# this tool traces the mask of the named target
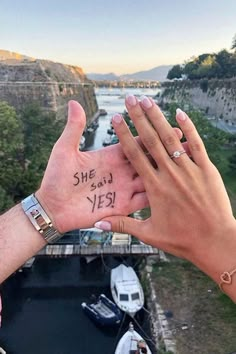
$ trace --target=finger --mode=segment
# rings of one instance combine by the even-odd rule
[[[68,104],[68,116],[67,123],[63,132],[60,138],[67,146],[72,146],[77,149],[78,149],[79,143],[85,127],[86,121],[85,113],[82,107],[78,102],[71,100]]]
[[[155,175],[155,170],[150,163],[148,159],[140,146],[132,135],[126,123],[121,115],[117,114],[112,119],[114,128],[118,137],[124,153],[140,177],[142,177],[146,191],[152,185],[153,179]]]
[[[181,129],[175,127],[173,128],[172,128],[177,136],[177,137],[180,141],[183,137],[183,131],[182,133]]]
[[[148,118],[157,132],[163,145],[168,153],[168,158],[173,155],[174,152],[179,151],[184,151],[181,143],[175,132],[164,116],[159,107],[155,104],[154,100],[151,99],[143,95],[140,103]],[[173,161],[179,165],[185,164],[191,161],[187,155],[188,154],[181,154],[178,158],[174,158]]]
[[[186,113],[181,110],[182,109],[177,109],[176,114],[176,119],[182,130],[187,140],[188,146],[188,148],[193,159],[196,164],[200,166],[203,166],[209,163],[209,158],[205,148],[204,144],[195,127],[193,123]]]
[[[128,110],[129,115],[133,122],[144,145],[150,153],[156,162],[159,167],[165,162],[169,160],[169,157],[158,135],[158,134],[152,126],[146,117],[144,112],[137,100],[135,96],[129,94],[126,98],[126,106]],[[175,136],[177,141],[176,133],[173,133]]]
[[[99,229],[101,229],[105,231],[110,231],[122,233],[126,233],[134,235],[138,237],[144,233],[145,225],[146,221],[140,220],[136,220],[136,219],[124,216],[114,216],[112,217],[108,217],[95,223],[95,227]]]

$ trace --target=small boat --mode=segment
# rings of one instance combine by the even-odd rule
[[[131,324],[130,322],[128,331],[123,335],[118,343],[117,348],[116,346],[115,354],[142,354],[140,353],[152,354],[150,349],[147,344],[141,336],[140,334],[135,331],[132,322]]]
[[[106,110],[104,109],[99,109],[99,114],[100,116],[104,116],[108,114]]]
[[[90,304],[83,302],[81,305],[86,314],[93,320],[98,324],[103,326],[110,325],[116,325],[120,323],[122,318],[122,314],[120,310],[115,303],[110,300],[103,294],[102,294]]]
[[[118,307],[132,317],[134,317],[136,313],[141,310],[144,304],[144,295],[142,287],[138,278],[135,272],[132,267],[128,267],[124,264],[120,264],[119,266],[111,270],[111,292],[114,300]]]
[[[23,268],[31,268],[32,267],[35,260],[35,257],[32,257],[26,261],[22,267]]]
[[[118,139],[117,135],[113,135],[111,141],[111,145],[113,145],[119,143],[119,139]]]
[[[7,354],[5,350],[1,347],[0,348],[0,354]]]
[[[109,135],[104,139],[103,144],[103,146],[107,146],[111,144],[112,137],[113,136]]]
[[[107,132],[109,135],[113,135],[114,134],[114,130],[115,129],[111,128],[107,130]]]

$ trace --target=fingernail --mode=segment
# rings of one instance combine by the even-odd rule
[[[121,123],[122,119],[123,119],[121,115],[117,114],[115,114],[112,119],[112,121],[113,121],[118,124]]]
[[[131,106],[135,106],[137,102],[136,97],[134,95],[130,94],[129,94],[127,95],[126,96],[126,102]]]
[[[107,221],[99,221],[95,223],[94,226],[99,229],[106,231],[110,231],[111,229],[111,223]]]
[[[152,107],[152,103],[149,98],[145,96],[141,96],[141,103],[143,107],[147,109]]]
[[[187,116],[185,112],[184,112],[179,108],[176,109],[176,114],[177,118],[181,121],[185,121],[187,118]]]

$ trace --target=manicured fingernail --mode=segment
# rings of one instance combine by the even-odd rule
[[[130,94],[129,94],[127,95],[126,96],[126,102],[131,106],[135,106],[137,102],[136,97],[134,95]]]
[[[118,124],[121,123],[122,119],[123,119],[121,115],[119,114],[115,114],[112,119],[112,121],[113,121]]]
[[[177,118],[181,121],[185,121],[187,118],[187,116],[185,112],[184,112],[179,108],[176,109],[176,114]]]
[[[141,103],[143,107],[147,109],[152,107],[152,103],[149,98],[145,96],[141,96]]]
[[[99,221],[95,223],[94,226],[99,229],[106,231],[110,231],[111,229],[111,223],[107,221]]]

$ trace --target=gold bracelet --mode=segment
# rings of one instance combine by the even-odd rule
[[[224,283],[225,284],[231,285],[232,283],[232,277],[236,272],[236,267],[235,269],[229,272],[223,272],[220,277],[220,281],[221,279],[219,286],[222,292],[224,292],[223,287]]]

